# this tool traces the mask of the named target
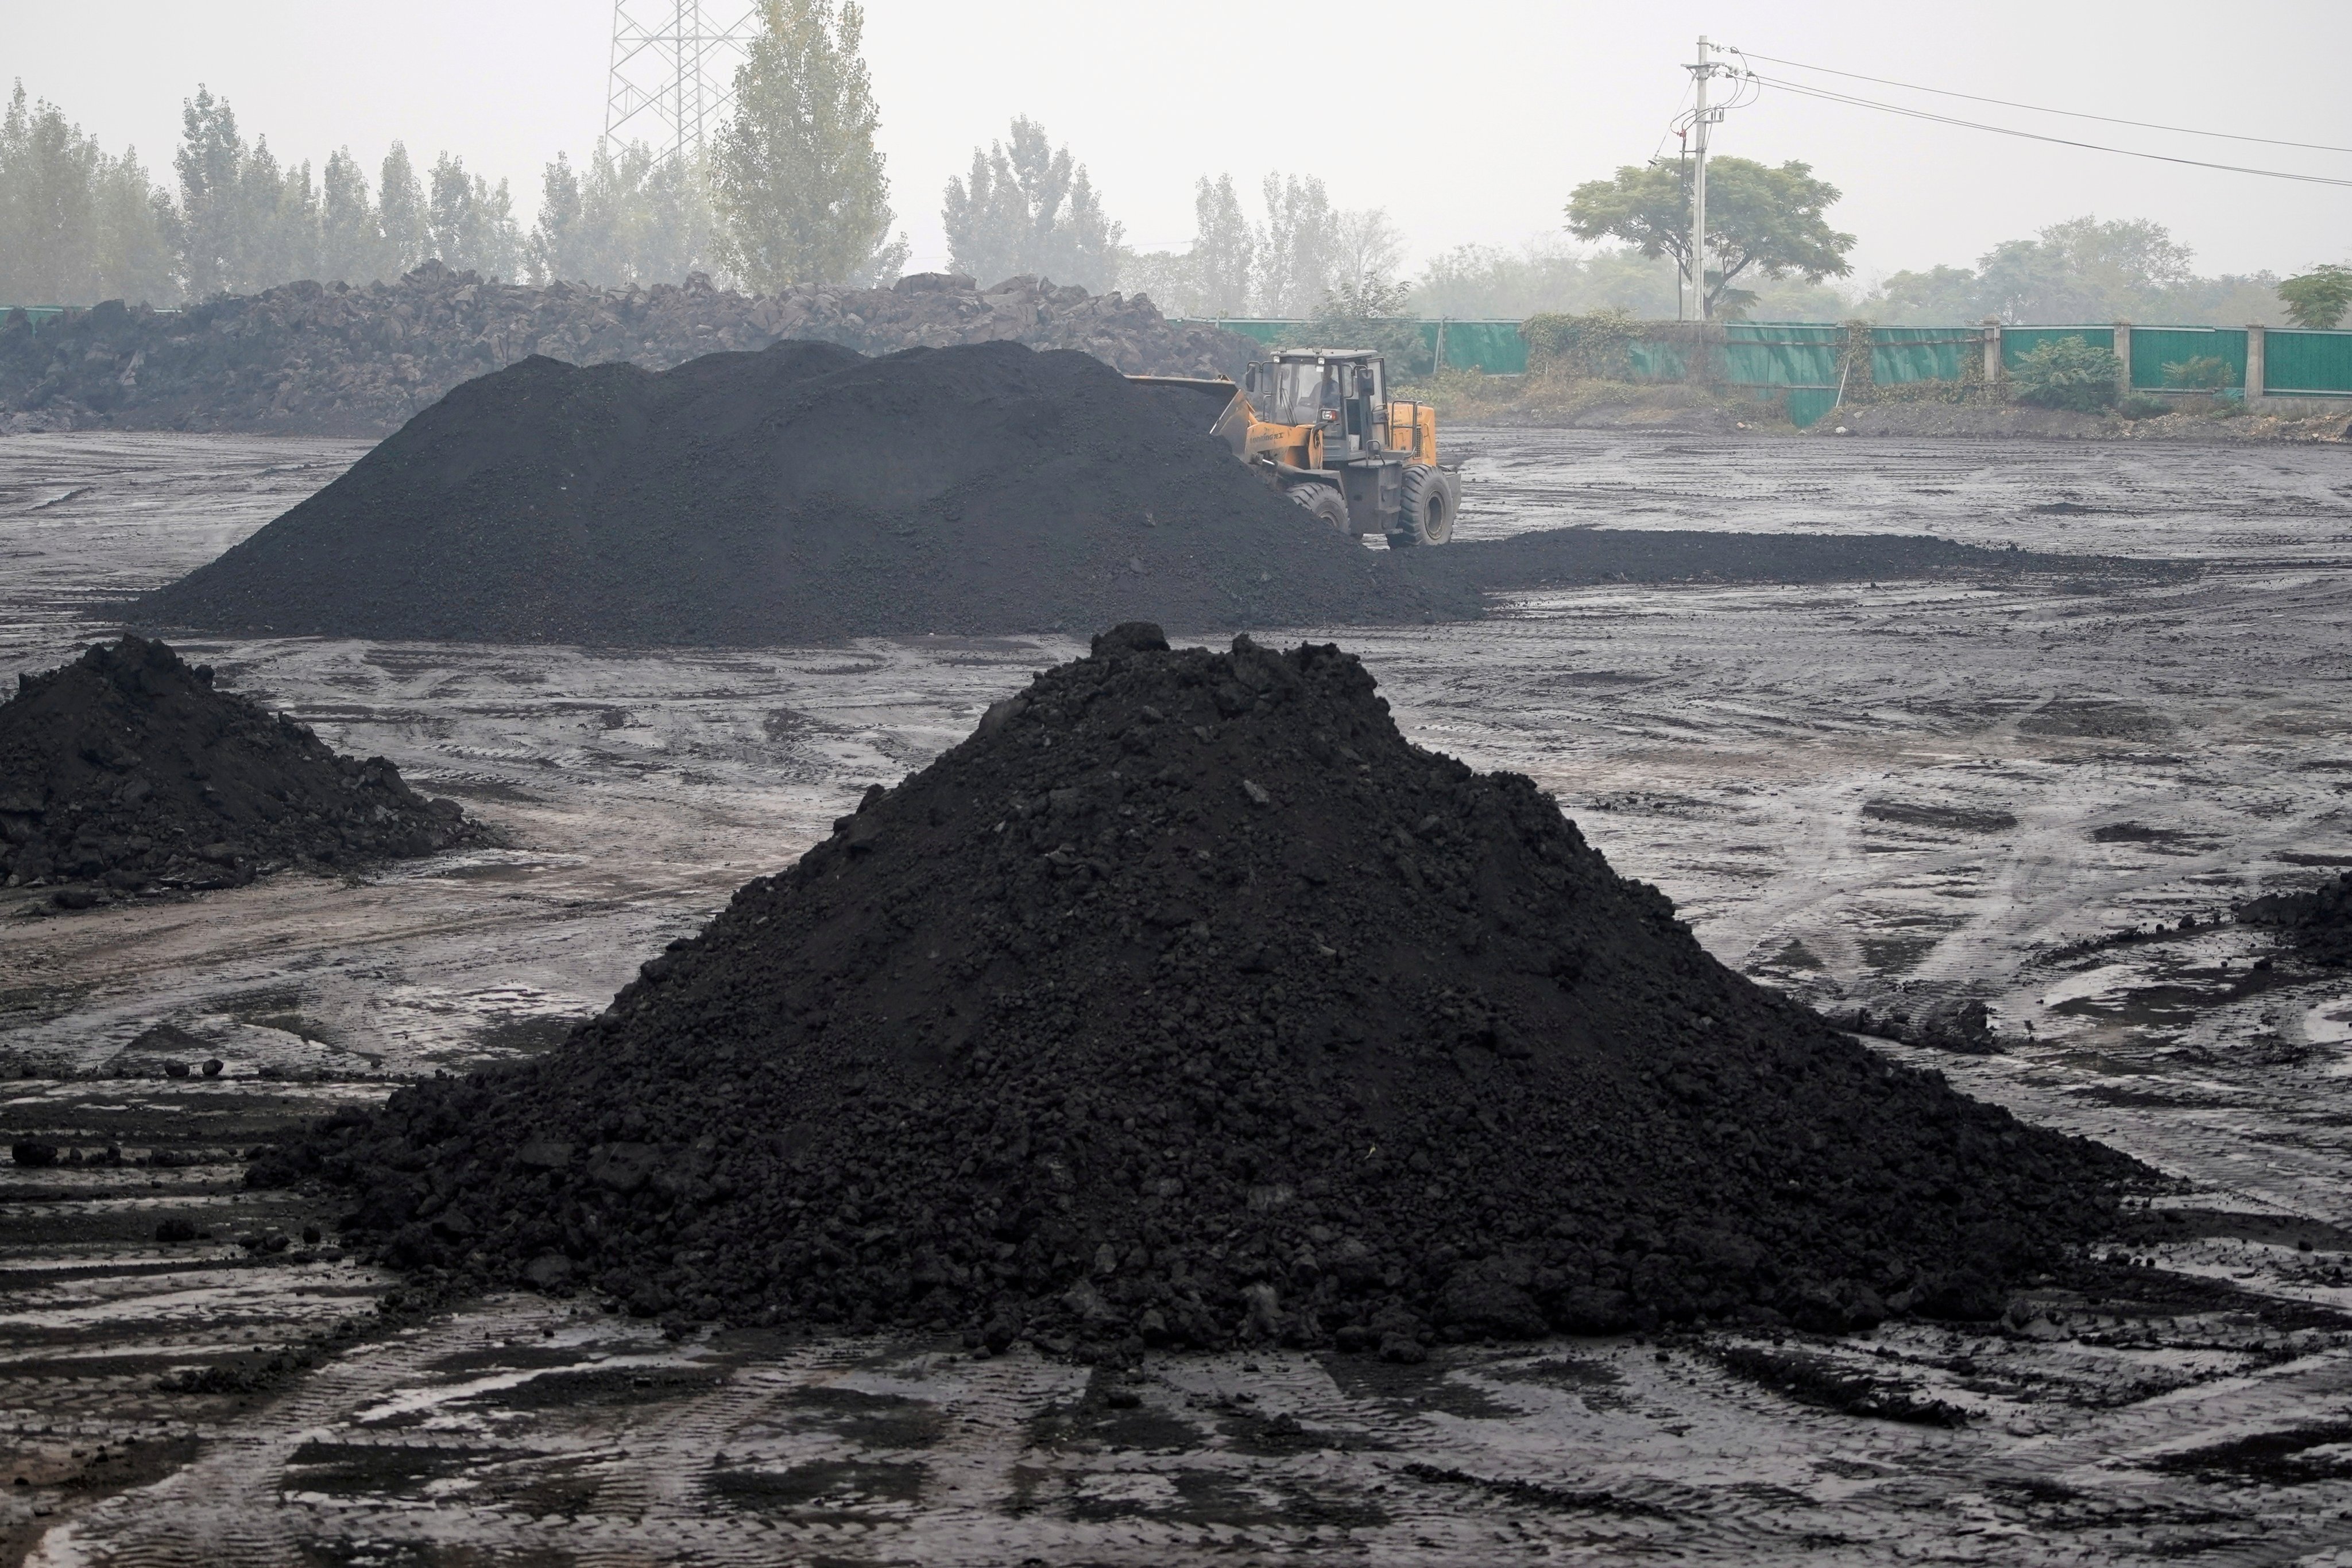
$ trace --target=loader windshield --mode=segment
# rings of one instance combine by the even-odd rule
[[[1340,402],[1339,367],[1311,362],[1279,362],[1271,367],[1273,373],[1272,391],[1266,417],[1273,423],[1286,424],[1307,424],[1318,423],[1325,409],[1337,409]]]

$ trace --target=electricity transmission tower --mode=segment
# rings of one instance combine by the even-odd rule
[[[615,0],[604,142],[615,153],[631,141],[646,141],[656,157],[699,157],[732,111],[735,73],[760,31],[758,8],[740,0],[719,0],[708,5],[694,0]]]

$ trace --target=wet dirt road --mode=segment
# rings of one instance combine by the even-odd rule
[[[324,1218],[234,1190],[234,1154],[282,1123],[411,1076],[542,1048],[749,876],[790,860],[854,799],[961,737],[982,706],[1078,645],[1055,637],[697,653],[191,639],[224,677],[505,826],[515,845],[341,881],[307,879],[63,917],[9,915],[36,894],[0,893],[0,1126],[126,1161],[0,1172],[0,1427],[23,1485],[0,1500],[0,1539],[44,1562],[849,1561],[1044,1562],[1567,1560],[1639,1553],[1740,1561],[2326,1561],[2352,1536],[2352,1352],[2346,1348],[2352,981],[2254,965],[2268,939],[2227,925],[2084,946],[2352,862],[2352,664],[2340,612],[2352,571],[2352,450],[1969,442],[1717,442],[1577,433],[1473,432],[1464,537],[1547,525],[1933,532],[1967,542],[2201,560],[2193,579],[1588,590],[1512,599],[1480,624],[1297,632],[1360,651],[1414,739],[1539,779],[1622,870],[1659,883],[1725,961],[1824,1003],[1912,1012],[1981,998],[2011,1048],[1979,1058],[1885,1046],[2035,1120],[2105,1137],[2190,1184],[2105,1293],[2032,1291],[1998,1332],[1898,1327],[1850,1344],[1609,1341],[1452,1351],[1409,1369],[1277,1353],[1157,1360],[1130,1385],[1028,1356],[972,1360],[955,1345],[668,1341],[583,1304],[513,1300],[331,1352],[388,1281],[300,1236]],[[0,443],[0,675],[54,664],[93,631],[76,614],[198,563],[341,471],[359,444],[81,434]],[[1894,1390],[1922,1420],[1866,1419],[1790,1398],[1790,1383]],[[161,1245],[156,1224],[177,1216],[212,1239]],[[162,1076],[201,1054],[225,1061],[217,1080]],[[155,1389],[211,1367],[211,1392]]]

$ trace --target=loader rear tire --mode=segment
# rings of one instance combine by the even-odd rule
[[[1386,536],[1391,549],[1444,544],[1450,538],[1458,507],[1458,492],[1450,475],[1429,464],[1414,463],[1406,465],[1402,479],[1398,530]]]
[[[1350,537],[1354,534],[1346,501],[1335,486],[1306,481],[1286,490],[1287,497],[1335,531]]]

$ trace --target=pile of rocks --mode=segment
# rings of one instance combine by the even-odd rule
[[[809,287],[761,298],[718,288],[698,273],[683,285],[615,290],[561,283],[542,287],[497,283],[429,261],[394,285],[292,283],[254,296],[224,298],[180,313],[108,303],[36,329],[21,309],[0,322],[0,433],[92,427],[246,431],[366,437],[387,434],[461,382],[539,353],[581,364],[625,361],[660,370],[716,350],[760,349],[786,337],[829,341],[866,354],[998,340],[1084,350],[1129,373],[1239,375],[1255,345],[1224,329],[1170,324],[1150,300],[1017,277],[982,291],[966,276],[915,274],[887,288]]]

